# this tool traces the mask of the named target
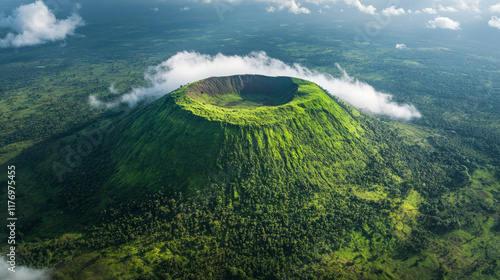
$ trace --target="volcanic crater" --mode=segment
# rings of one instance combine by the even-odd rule
[[[253,109],[265,106],[277,106],[285,104],[292,100],[296,94],[299,86],[289,77],[272,77],[257,75],[237,75],[226,77],[212,77],[190,85],[186,92],[189,97],[198,102],[224,108],[237,109]]]

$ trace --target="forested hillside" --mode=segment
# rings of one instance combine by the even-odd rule
[[[380,120],[360,112],[343,102],[327,94],[315,84],[299,79],[252,76],[236,76],[227,78],[213,78],[187,85],[153,103],[140,106],[126,115],[116,116],[113,125],[104,125],[102,143],[71,172],[64,173],[62,183],[58,183],[48,163],[60,159],[43,156],[44,151],[34,149],[14,160],[32,164],[20,172],[33,175],[33,180],[25,181],[19,200],[24,202],[22,263],[35,267],[54,267],[53,279],[119,278],[124,279],[294,279],[298,278],[389,279],[407,278],[412,279],[450,278],[496,279],[499,272],[495,257],[498,251],[498,171],[492,166],[479,168],[484,161],[480,154],[455,149],[446,136],[415,125]],[[254,92],[256,82],[262,84],[264,79],[271,90],[266,95],[284,102],[273,105]],[[83,132],[76,132],[55,141],[77,147]],[[49,211],[38,212],[40,206]]]

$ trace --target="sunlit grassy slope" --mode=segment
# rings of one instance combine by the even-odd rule
[[[207,86],[227,82],[214,78],[184,87],[132,115],[123,122],[116,137],[107,143],[105,150],[109,151],[111,160],[117,172],[112,175],[109,181],[110,185],[119,185],[121,193],[125,188],[138,193],[145,189],[153,190],[161,186],[168,190],[193,192],[210,184],[212,175],[228,168],[238,168],[237,177],[230,179],[235,183],[249,178],[258,179],[263,183],[271,184],[272,180],[288,180],[291,174],[301,173],[304,180],[318,180],[331,187],[339,175],[334,170],[363,168],[367,157],[360,142],[363,130],[355,119],[359,114],[354,108],[348,111],[313,83],[291,78],[269,78],[258,76],[250,76],[250,81],[238,81],[247,85],[244,91],[260,90],[247,88],[264,82],[273,83],[271,92],[240,92],[229,82],[224,86],[216,85],[216,91]],[[224,103],[228,96],[239,96],[238,108],[229,108],[225,105],[212,105]],[[266,104],[279,104],[243,106],[248,100],[256,100],[261,95],[268,97]],[[241,79],[241,77],[232,77],[224,79]],[[143,186],[138,191],[137,185]]]

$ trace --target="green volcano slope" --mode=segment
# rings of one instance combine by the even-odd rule
[[[54,163],[64,161],[32,152],[35,163],[18,173],[32,175],[38,182],[24,181],[19,200],[23,202],[25,216],[20,220],[23,242],[20,247],[21,263],[37,267],[53,267],[53,279],[436,279],[449,278],[494,279],[499,275],[497,264],[484,260],[499,250],[498,198],[490,191],[475,192],[477,182],[495,182],[493,169],[481,170],[461,154],[443,145],[443,137],[407,124],[389,124],[362,113],[326,93],[314,83],[295,78],[243,75],[239,76],[210,78],[184,86],[156,101],[138,108],[107,127],[105,135],[71,172],[64,173],[61,184],[53,174]],[[78,135],[61,138],[59,142],[78,148]]]
[[[224,78],[211,78],[182,88],[127,118],[118,130],[124,132],[113,136],[106,149],[117,171],[108,182],[113,185],[120,185],[120,193],[125,188],[132,192],[142,192],[135,186],[142,185],[141,189],[156,190],[158,186],[164,186],[163,191],[173,190],[192,193],[213,183],[214,177],[231,169],[232,174],[228,180],[239,186],[252,182],[252,188],[258,186],[287,185],[299,179],[330,187],[347,175],[343,170],[356,170],[364,167],[368,157],[360,139],[364,131],[351,115],[360,116],[355,110],[347,111],[315,85],[306,81],[288,78],[272,78],[260,76],[236,76]],[[238,187],[245,191],[252,191],[247,188]]]

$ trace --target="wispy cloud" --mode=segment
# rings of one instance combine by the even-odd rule
[[[404,44],[396,44],[395,48],[398,49],[404,49],[408,47]]]
[[[112,83],[109,88],[109,91],[114,94],[118,94],[118,91],[115,86],[115,83]]]
[[[427,22],[427,27],[433,29],[439,28],[444,29],[456,30],[460,30],[460,23],[451,19],[447,17],[437,17],[433,20],[431,20]]]
[[[68,36],[73,35],[76,28],[84,25],[84,21],[76,12],[66,19],[62,20],[56,19],[55,15],[48,8],[42,1],[36,1],[35,3],[22,5],[15,9],[11,16],[0,18],[0,28],[9,28],[15,31],[15,33],[8,33],[6,37],[0,40],[0,47],[4,48],[11,47],[19,47],[36,45],[48,42],[62,40]]]
[[[104,103],[91,96],[90,100],[93,105],[111,107],[123,103],[127,103],[132,106],[142,100],[154,100],[169,93],[182,85],[213,76],[227,76],[241,74],[257,74],[271,76],[290,76],[305,79],[316,83],[327,90],[332,94],[360,109],[369,112],[408,120],[415,117],[420,117],[420,114],[414,106],[394,102],[391,95],[377,91],[370,85],[351,77],[342,69],[343,76],[339,78],[312,70],[297,64],[289,65],[277,59],[272,58],[263,52],[254,52],[246,56],[228,56],[221,54],[213,56],[184,51],[175,55],[158,65],[149,68],[144,77],[149,83],[148,87],[135,88],[131,92],[121,96],[116,102]]]
[[[481,0],[452,0],[453,3],[454,1],[454,5],[452,5],[458,9],[468,11],[480,12],[480,10],[479,5]]]
[[[270,6],[266,8],[266,10],[267,12],[272,13],[276,11],[276,8],[272,6]]]

